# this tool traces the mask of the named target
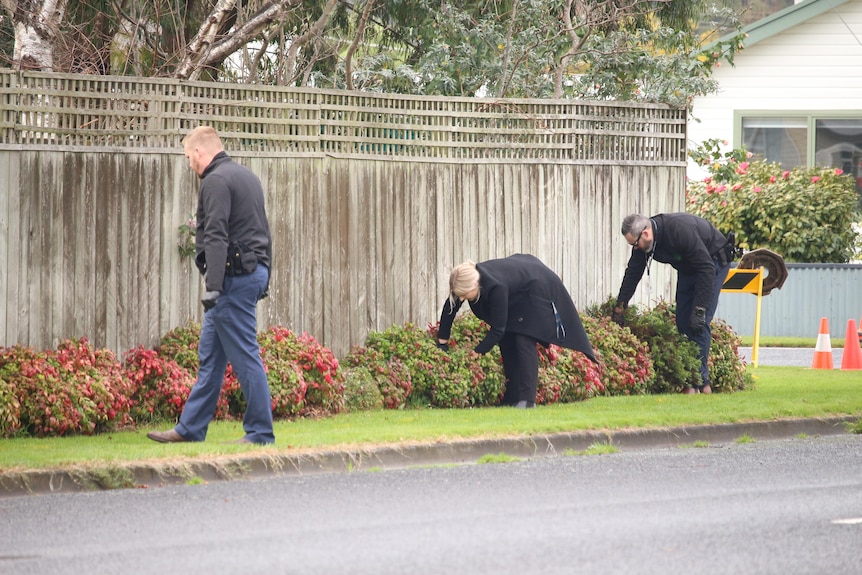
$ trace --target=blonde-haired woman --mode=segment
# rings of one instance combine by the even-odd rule
[[[595,356],[573,301],[559,277],[533,255],[516,254],[505,258],[476,263],[467,261],[455,266],[450,273],[450,293],[443,306],[438,335],[438,347],[447,351],[453,321],[462,304],[466,300],[474,314],[490,325],[490,330],[474,351],[483,355],[499,344],[507,382],[502,404],[522,408],[535,407],[538,379],[538,362],[537,343],[546,347],[551,344],[579,351],[595,362]]]

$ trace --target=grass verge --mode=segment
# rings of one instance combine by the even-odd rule
[[[759,347],[782,347],[805,348],[815,348],[817,339],[816,335],[812,337],[768,336],[761,336],[759,343]],[[741,345],[745,347],[749,347],[753,346],[753,336],[741,336]],[[839,338],[830,338],[831,347],[843,347],[844,343],[844,338]]]
[[[755,389],[739,393],[689,396],[675,395],[594,398],[581,403],[538,407],[532,410],[517,410],[508,408],[400,410],[352,413],[319,420],[280,421],[276,423],[276,445],[264,447],[223,443],[242,436],[241,422],[213,422],[206,442],[164,445],[147,440],[146,433],[150,428],[99,435],[58,438],[15,438],[0,441],[0,473],[33,469],[59,469],[79,466],[117,464],[134,461],[168,462],[180,458],[204,458],[241,453],[284,454],[347,447],[358,447],[415,442],[445,442],[453,439],[529,435],[588,430],[614,430],[630,428],[653,428],[775,420],[785,418],[812,418],[834,416],[862,416],[862,388],[859,371],[813,370],[809,368],[761,366],[757,368],[749,367],[755,379]]]

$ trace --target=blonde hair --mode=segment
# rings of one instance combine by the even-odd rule
[[[475,289],[480,289],[479,281],[480,275],[474,262],[470,261],[466,261],[452,268],[449,281],[450,291],[449,304],[454,307],[454,299],[457,298],[463,300],[467,294]]]
[[[183,140],[183,145],[185,150],[196,147],[213,154],[220,152],[224,149],[222,142],[218,134],[214,128],[210,126],[199,126],[191,131]]]

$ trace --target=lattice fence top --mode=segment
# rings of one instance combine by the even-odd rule
[[[667,106],[603,101],[427,97],[359,92],[180,81],[164,79],[61,74],[0,70],[0,148],[81,150],[116,149],[140,152],[181,151],[182,137],[197,125],[210,124],[220,133],[231,155],[316,156],[402,158],[418,161],[493,162],[527,161],[595,164],[686,165],[686,110]]]

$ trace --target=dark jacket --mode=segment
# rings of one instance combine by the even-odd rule
[[[258,263],[271,268],[272,256],[272,244],[269,225],[265,210],[263,190],[259,179],[251,170],[235,162],[224,152],[219,152],[202,174],[196,215],[197,223],[195,242],[196,246],[196,262],[202,274],[206,273],[206,291],[222,291],[229,244],[239,241],[255,253]]]
[[[506,258],[486,261],[476,265],[479,275],[480,295],[477,301],[469,302],[472,312],[490,326],[489,332],[474,350],[478,353],[485,353],[491,350],[507,331],[532,337],[545,346],[552,344],[582,352],[593,361],[596,361],[593,350],[571,297],[559,277],[534,256],[525,254],[516,254]],[[451,306],[448,298],[444,303],[438,335],[439,339],[448,339],[451,333],[451,326],[463,301],[455,297],[455,305]],[[555,316],[555,307],[559,318]]]
[[[687,213],[657,214],[650,219],[654,235],[653,251],[650,255],[639,249],[633,249],[625,273],[617,300],[617,305],[623,306],[628,304],[647,267],[649,257],[663,263],[668,263],[682,275],[697,276],[694,306],[707,308],[711,299],[716,272],[713,256],[717,256],[727,244],[727,238],[707,220]]]

